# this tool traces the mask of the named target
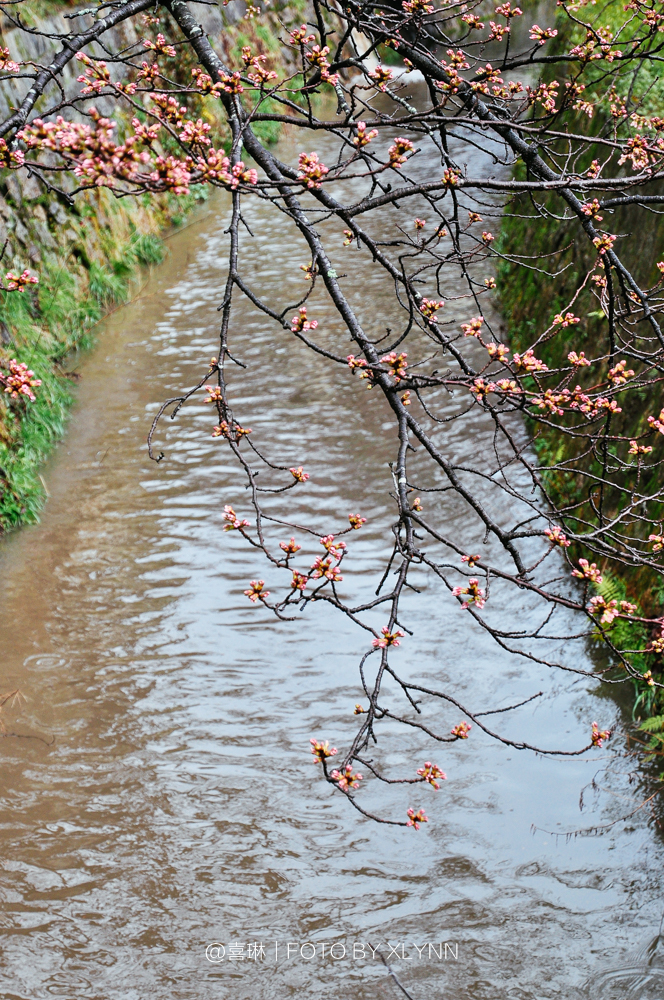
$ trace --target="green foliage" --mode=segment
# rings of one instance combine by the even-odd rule
[[[0,397],[0,530],[6,531],[23,523],[36,522],[46,493],[38,470],[56,442],[62,438],[73,398],[72,384],[60,364],[73,351],[88,347],[92,340],[92,329],[111,303],[126,300],[138,266],[160,262],[163,257],[163,245],[155,234],[134,231],[126,243],[113,245],[113,254],[105,262],[91,261],[87,270],[73,264],[71,258],[51,257],[42,265],[38,289],[24,293],[2,292],[0,305],[4,322],[12,341],[0,351],[0,369],[12,358],[26,363],[42,381],[34,403]]]

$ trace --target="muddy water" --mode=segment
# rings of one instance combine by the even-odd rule
[[[597,838],[558,839],[549,835],[608,821],[635,808],[640,792],[615,772],[580,814],[579,793],[608,761],[597,753],[591,760],[547,761],[508,750],[476,734],[436,757],[449,777],[438,794],[364,790],[366,804],[401,816],[409,804],[424,805],[432,822],[419,831],[376,826],[358,816],[320,782],[306,750],[311,734],[344,744],[353,730],[352,706],[361,698],[356,665],[365,640],[347,620],[316,606],[294,624],[276,622],[241,595],[249,578],[266,575],[265,564],[221,528],[225,502],[244,512],[245,493],[221,443],[212,439],[209,407],[192,403],[158,438],[167,458],[157,467],[145,454],[146,429],[160,401],[194,382],[215,345],[224,268],[226,201],[222,195],[211,200],[196,222],[170,240],[170,255],[135,301],[105,321],[96,351],[85,360],[71,432],[45,473],[50,499],[41,524],[3,542],[0,558],[3,690],[20,687],[28,701],[6,712],[8,731],[23,735],[2,740],[1,892],[2,998],[192,998],[348,1000],[404,996],[372,949],[380,949],[414,1000],[533,1000],[597,996],[651,1000],[664,994],[659,955],[661,845],[638,816]],[[351,538],[345,593],[367,594],[385,544],[394,431],[379,401],[244,305],[236,318],[233,345],[248,371],[233,377],[238,417],[273,458],[305,464],[312,478],[291,496],[294,519],[337,526],[350,510],[368,517],[366,529]],[[543,690],[543,697],[504,721],[503,731],[563,747],[585,741],[590,720],[610,721],[616,708],[586,682],[524,664],[492,645],[433,582],[422,578],[423,594],[407,604],[407,622],[415,634],[399,649],[399,667],[489,709]],[[302,295],[304,251],[276,211],[260,205],[247,208],[244,275],[284,306]],[[386,290],[376,269],[362,261],[354,295],[359,307],[377,325],[388,322]],[[432,754],[412,736],[394,731],[380,759],[409,770]],[[448,442],[455,454],[474,457],[489,431],[481,420]],[[346,348],[337,322],[321,296],[315,303],[324,336]],[[463,537],[468,515],[448,500],[440,515]],[[436,724],[454,724],[459,718],[436,708]],[[512,599],[507,611],[528,616]]]

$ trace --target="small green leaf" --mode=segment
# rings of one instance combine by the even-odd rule
[[[330,269],[326,272],[329,277],[336,278],[338,277],[337,273],[334,269]]]

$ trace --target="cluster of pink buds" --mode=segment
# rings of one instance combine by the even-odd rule
[[[651,651],[660,654],[664,653],[664,629],[658,637],[651,640],[649,647],[649,651]]]
[[[630,440],[630,447],[628,451],[628,455],[636,455],[638,456],[647,454],[653,451],[653,447],[651,446],[639,445],[636,440]]]
[[[222,394],[221,387],[217,385],[218,386],[204,385],[204,390],[207,394],[203,402],[205,403],[219,402],[222,398]]]
[[[38,284],[38,277],[30,275],[30,272],[26,269],[19,275],[14,274],[14,272],[10,271],[6,273],[5,278],[7,285],[5,290],[10,291],[17,291],[22,293],[26,287],[32,284]]]
[[[436,323],[437,319],[436,312],[444,307],[445,303],[441,300],[436,300],[425,298],[423,298],[420,304],[420,311],[425,318],[431,323]]]
[[[466,337],[472,336],[479,337],[484,320],[480,315],[472,318],[468,323],[461,323],[461,329]]]
[[[307,188],[312,189],[320,188],[322,179],[328,172],[328,168],[320,161],[317,152],[308,153],[300,152],[298,159],[298,179],[304,181]]]
[[[311,577],[314,579],[320,579],[324,578],[333,583],[343,582],[343,577],[340,572],[339,566],[332,561],[334,557],[329,556],[327,557],[316,557],[311,567]]]
[[[367,127],[365,122],[361,121],[357,123],[357,134],[353,140],[353,144],[359,149],[367,145],[378,135],[378,132],[375,128],[368,132],[366,131]]]
[[[410,807],[407,811],[408,820],[406,825],[412,827],[416,830],[418,830],[421,823],[428,822],[428,819],[423,809],[416,811]]]
[[[310,478],[309,474],[305,472],[302,466],[298,467],[294,467],[289,469],[296,482],[304,483]]]
[[[588,580],[596,584],[601,584],[602,580],[602,577],[595,563],[589,564],[588,560],[580,557],[579,562],[580,569],[576,569],[572,571],[572,576],[582,579]]]
[[[611,730],[600,730],[596,721],[592,723],[591,741],[593,746],[602,747],[604,741],[609,739],[611,735]]]
[[[462,555],[461,560],[462,562],[467,563],[468,567],[472,569],[480,561],[481,557],[478,553],[474,555]]]
[[[664,536],[656,534],[650,534],[648,540],[653,543],[653,552],[660,551],[664,546]]]
[[[234,441],[235,443],[239,443],[243,437],[248,435],[252,432],[250,428],[242,428],[239,424],[235,423],[231,426],[224,420],[218,425],[213,428],[212,437],[223,437],[230,441]]]
[[[415,218],[414,222],[414,226],[417,232],[421,231],[426,225],[426,220],[419,218]]]
[[[393,74],[391,70],[379,64],[373,71],[368,74],[370,78],[382,93],[386,90],[387,84],[392,78]]]
[[[562,530],[558,525],[545,529],[545,534],[553,544],[563,547],[569,547],[571,544]]]
[[[459,739],[467,739],[470,731],[472,727],[471,724],[464,721],[462,721],[452,728],[451,735]]]
[[[212,78],[199,67],[194,67],[191,72],[195,86],[205,95],[216,94],[223,90],[223,85],[220,83],[213,84]]]
[[[559,326],[563,329],[581,322],[580,318],[575,316],[572,312],[568,312],[563,316],[562,314],[558,314],[554,317],[553,324],[555,326]]]
[[[159,33],[155,41],[147,39],[143,41],[144,48],[154,51],[156,54],[171,57],[175,57],[176,51],[173,45],[167,43],[163,34]]]
[[[237,71],[230,75],[229,75],[220,70],[219,75],[222,90],[226,93],[234,95],[238,95],[242,93],[244,89],[241,80],[241,74]]]
[[[545,28],[546,29],[540,28],[536,23],[530,28],[529,35],[530,40],[537,41],[538,45],[543,45],[549,39],[556,37],[558,33],[557,29]]]
[[[243,592],[254,604],[259,600],[263,601],[265,599],[270,595],[270,592],[264,590],[264,580],[251,580],[248,589]]]
[[[548,370],[548,366],[540,359],[536,358],[532,349],[528,349],[523,355],[518,354],[514,354],[513,359],[513,363],[517,371],[521,371],[529,374],[535,372],[542,372]]]
[[[36,398],[33,389],[41,385],[41,380],[35,378],[32,370],[28,369],[26,363],[19,363],[15,358],[9,361],[9,372],[0,371],[0,384],[5,386],[4,392],[10,395],[10,398],[15,399],[26,397],[33,403]]]
[[[308,584],[308,577],[296,570],[293,570],[293,575],[291,583],[291,589],[303,592]]]
[[[212,127],[199,118],[196,122],[190,120],[186,120],[182,131],[178,137],[183,141],[191,144],[210,145],[210,141],[208,134]]]
[[[406,162],[408,153],[414,152],[414,145],[409,139],[402,137],[397,137],[388,151],[390,166],[398,168]]]
[[[624,360],[620,360],[616,365],[616,366],[609,370],[607,376],[608,380],[614,387],[624,383],[635,374],[633,370],[626,368],[627,362]]]
[[[404,633],[398,629],[391,633],[387,626],[384,626],[381,630],[382,634],[382,638],[374,638],[372,644],[374,648],[386,648],[391,646],[398,647],[400,644],[400,638],[404,636]]]
[[[483,609],[486,599],[482,590],[479,586],[479,581],[475,578],[471,578],[466,587],[457,586],[453,588],[452,595],[456,597],[465,596],[466,600],[461,605],[461,609],[467,609],[472,603],[479,609]]]
[[[11,59],[10,52],[8,48],[0,46],[0,71],[3,72],[13,73],[18,72],[20,67],[18,63]]]
[[[504,343],[496,344],[492,342],[486,345],[486,349],[491,359],[502,363],[508,359],[509,353],[509,348]]]
[[[250,525],[249,521],[245,519],[240,520],[237,516],[231,505],[225,505],[224,510],[223,518],[227,523],[224,529],[225,531],[236,530],[241,530]]]
[[[279,545],[281,549],[285,552],[288,558],[296,553],[301,549],[301,546],[295,542],[295,538],[292,536],[288,542],[280,542]]]
[[[307,320],[307,308],[305,304],[299,308],[299,314],[293,317],[291,321],[291,331],[296,333],[316,329],[318,326],[318,320]]]
[[[380,362],[388,366],[391,374],[397,382],[406,376],[407,363],[407,352],[397,354],[394,350],[384,357],[380,358]]]
[[[309,51],[305,53],[307,61],[313,66],[315,66],[319,69],[321,80],[335,87],[338,82],[338,74],[329,74],[330,65],[326,57],[330,51],[329,46],[320,47],[320,45],[314,45]]]
[[[256,186],[258,179],[257,171],[253,168],[247,169],[243,161],[236,162],[229,172],[230,161],[224,154],[222,150],[217,150],[210,148],[206,153],[205,159],[196,160],[196,166],[200,173],[200,180],[220,181],[234,190],[242,183]]]
[[[83,75],[77,77],[77,82],[84,83],[85,87],[81,90],[81,94],[86,96],[95,93],[97,94],[112,83],[109,70],[105,61],[95,61],[81,51],[76,54],[76,59],[82,63],[86,67]]]
[[[661,410],[658,418],[654,418],[653,416],[648,416],[648,423],[653,429],[658,431],[659,433],[664,434],[664,409]]]
[[[367,519],[356,514],[350,514],[348,517],[351,528],[355,530],[359,530],[364,523],[365,524]]]
[[[337,783],[338,787],[345,791],[359,787],[359,783],[363,777],[361,773],[354,773],[351,765],[347,764],[342,772],[335,769],[331,772],[330,777]]]
[[[593,244],[597,250],[600,256],[602,256],[612,249],[614,243],[617,237],[613,235],[605,234],[600,237],[593,238]]]
[[[306,25],[302,24],[300,28],[291,30],[289,38],[291,44],[297,46],[307,44],[310,42],[314,41],[315,37],[313,34],[307,34],[308,30]]]
[[[452,169],[446,168],[443,173],[442,180],[443,185],[447,188],[454,187],[458,185],[460,178],[460,174]]]
[[[22,166],[25,161],[24,153],[20,150],[16,150],[10,149],[4,139],[0,139],[0,168],[16,169]]]
[[[590,366],[591,362],[585,357],[585,353],[580,351],[580,355],[573,351],[568,354],[568,359],[572,365],[573,365],[577,368]]]
[[[601,624],[611,624],[618,614],[618,600],[612,599],[607,602],[605,598],[600,596],[595,596],[590,601],[588,607],[588,612],[594,616],[600,616],[600,620]]]
[[[421,776],[423,780],[429,783],[437,790],[441,787],[436,779],[446,780],[446,774],[435,765],[430,762],[425,762],[424,767],[417,769],[417,774]]]
[[[426,2],[426,0],[402,0],[402,7],[405,12],[414,16],[430,13],[434,12],[434,6]]]
[[[633,170],[647,170],[649,165],[648,142],[646,138],[640,135],[637,135],[629,139],[618,162],[621,165],[628,160],[631,162]]]
[[[598,222],[602,222],[603,217],[599,214],[601,207],[599,202],[596,198],[591,201],[582,205],[582,212],[588,217],[593,219]]]
[[[331,557],[335,559],[340,560],[344,554],[347,547],[345,542],[335,540],[335,535],[330,534],[319,539],[320,543],[326,550]]]
[[[248,79],[258,87],[261,88],[277,79],[277,74],[274,70],[269,70],[263,65],[267,58],[265,55],[257,55],[252,60],[252,71],[248,73]]]
[[[337,754],[337,748],[335,747],[330,748],[329,741],[320,742],[315,740],[314,738],[310,738],[311,748],[312,746],[311,753],[314,758],[314,763],[321,763],[326,759],[331,757]]]
[[[173,156],[169,155],[165,157],[157,156],[154,162],[154,169],[148,176],[158,190],[172,191],[176,195],[188,194],[191,176],[190,169],[191,163],[189,159],[182,161]]]

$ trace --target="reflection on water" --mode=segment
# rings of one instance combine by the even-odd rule
[[[630,959],[659,926],[661,847],[644,825],[617,826],[601,839],[551,837],[530,828],[564,831],[619,816],[634,807],[639,792],[625,784],[601,799],[592,817],[578,812],[579,793],[602,765],[601,754],[589,760],[546,761],[494,744],[478,733],[437,756],[449,779],[438,794],[418,795],[432,822],[417,833],[366,822],[321,783],[306,751],[311,734],[342,744],[353,731],[353,706],[360,697],[356,661],[365,641],[345,618],[314,607],[297,624],[277,623],[241,595],[248,579],[267,572],[262,562],[222,528],[225,502],[243,510],[247,500],[225,449],[210,437],[211,410],[196,402],[159,432],[166,461],[150,464],[144,449],[145,431],[160,401],[196,381],[203,361],[214,354],[226,243],[219,220],[228,207],[220,194],[197,223],[171,239],[171,254],[136,302],[107,319],[98,348],[85,364],[72,431],[45,474],[51,496],[42,524],[5,541],[1,557],[3,690],[19,686],[30,700],[7,714],[12,731],[46,738],[4,740],[1,874],[3,997],[150,998],[389,998],[403,995],[368,946],[380,948],[415,1000],[538,1000],[599,995],[653,1000],[662,994],[657,939],[646,956]],[[250,369],[232,380],[241,397],[237,417],[278,461],[304,463],[312,478],[290,496],[292,518],[336,524],[358,510],[369,522],[351,541],[346,593],[369,587],[393,512],[388,494],[395,433],[380,402],[243,305],[235,321],[234,351]],[[449,687],[477,707],[504,705],[542,689],[543,697],[501,723],[504,732],[553,745],[578,745],[592,721],[614,711],[586,682],[518,661],[493,645],[434,583],[423,577],[424,593],[406,603],[408,623],[416,634],[397,651],[401,668]],[[302,295],[304,251],[269,206],[253,205],[246,214],[255,238],[245,237],[245,272],[284,305]],[[380,760],[410,770],[431,755],[414,736],[395,731]],[[355,295],[366,315],[388,324],[380,275],[369,264]],[[368,805],[403,813],[411,801],[404,789],[375,790],[363,790]],[[244,945],[243,956],[210,963],[204,953],[210,942]],[[488,430],[479,419],[471,436],[447,441],[456,454],[473,453]],[[330,336],[339,334],[338,322],[320,297],[315,312]],[[449,507],[444,516],[461,535],[465,529],[463,510]],[[458,722],[457,713],[429,709],[439,727]],[[265,957],[249,957],[248,944],[264,945]],[[509,613],[529,614],[513,597]]]

